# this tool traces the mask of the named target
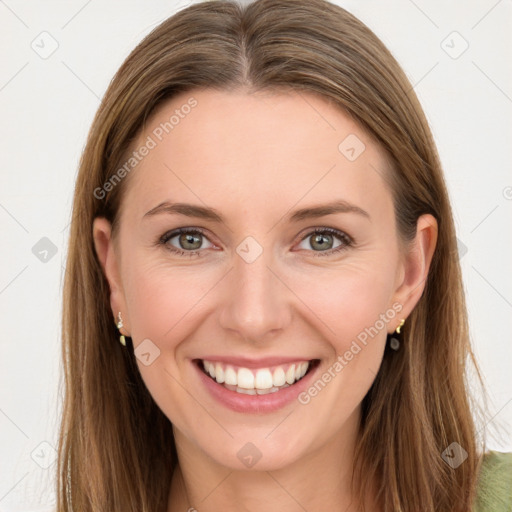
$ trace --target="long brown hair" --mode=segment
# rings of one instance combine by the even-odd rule
[[[181,92],[202,88],[263,90],[284,88],[317,94],[332,102],[354,119],[386,150],[392,170],[391,185],[400,237],[408,241],[414,236],[419,215],[430,212],[439,224],[438,241],[424,292],[404,327],[402,350],[391,354],[386,351],[381,368],[362,405],[361,437],[356,449],[353,485],[360,498],[366,494],[365,482],[379,481],[378,498],[385,511],[468,511],[474,499],[480,460],[465,367],[470,362],[481,380],[469,342],[468,325],[452,213],[435,144],[414,90],[395,59],[371,30],[344,9],[322,0],[259,0],[244,6],[228,1],[215,0],[192,5],[164,21],[135,48],[112,80],[92,125],[81,161],[75,190],[63,303],[63,363],[65,371],[65,392],[58,456],[58,512],[165,512],[172,474],[177,462],[171,424],[153,400],[140,377],[133,353],[120,346],[109,302],[109,288],[95,253],[91,226],[95,217],[103,216],[115,224],[127,179],[98,198],[98,191],[115,174],[148,116],[164,101]],[[455,470],[442,460],[442,451],[455,441],[469,454],[466,460]]]

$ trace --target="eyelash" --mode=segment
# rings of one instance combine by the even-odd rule
[[[188,251],[182,250],[168,244],[168,241],[178,235],[184,233],[197,235],[201,235],[207,238],[203,230],[196,228],[179,228],[161,235],[156,244],[165,246],[171,252],[180,256],[195,257],[193,256],[201,257],[205,251],[204,250]],[[324,251],[311,251],[314,257],[321,256],[319,257],[329,256],[342,251],[354,245],[354,240],[344,232],[331,228],[323,227],[325,228],[316,228],[312,231],[306,234],[300,241],[301,242],[312,235],[328,233],[339,238],[342,243],[338,247]]]

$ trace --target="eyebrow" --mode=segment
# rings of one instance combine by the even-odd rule
[[[224,223],[223,217],[216,209],[202,206],[185,203],[173,203],[165,201],[150,210],[144,214],[143,218],[151,217],[162,213],[169,214],[176,214],[218,222]],[[338,213],[354,213],[370,219],[370,215],[364,210],[343,200],[338,200],[327,204],[313,206],[297,210],[292,214],[288,216],[288,222],[298,222],[310,218],[315,218]]]

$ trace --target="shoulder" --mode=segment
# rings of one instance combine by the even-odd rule
[[[512,453],[505,453],[494,451],[488,451],[483,456],[478,482],[477,495],[473,512],[512,512]]]

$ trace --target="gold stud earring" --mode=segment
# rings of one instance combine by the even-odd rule
[[[397,351],[399,350],[400,346],[400,340],[396,337],[395,336],[391,336],[389,340],[389,345],[392,350]],[[400,323],[397,327],[395,331],[398,334],[400,334],[400,330],[403,326],[405,322],[405,319],[401,319]]]
[[[123,320],[122,322],[121,312],[118,312],[118,321],[116,325],[118,330],[120,331],[120,330],[123,326]],[[124,346],[126,346],[126,340],[124,335],[120,334],[119,340],[120,338],[120,343]]]

